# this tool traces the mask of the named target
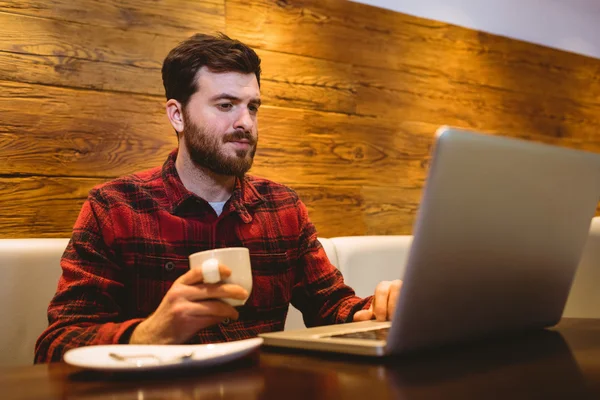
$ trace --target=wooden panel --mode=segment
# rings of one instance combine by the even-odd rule
[[[124,41],[124,31],[107,27],[84,26],[77,24],[54,20],[49,20],[0,12],[0,21],[3,35],[0,35],[0,51],[21,54],[32,54],[46,56],[55,56],[67,63],[71,60],[87,60],[102,63],[124,64],[142,70],[146,68],[160,69],[163,59],[171,48],[175,46],[181,39],[140,32],[132,32],[127,34]],[[159,80],[155,85],[161,85]]]
[[[0,174],[48,175],[99,177],[117,176],[161,164],[169,150],[176,146],[176,139],[162,108],[162,101],[151,97],[65,89],[0,81],[0,157],[5,161],[0,167]],[[433,125],[404,122],[400,124],[383,123],[376,118],[310,111],[284,109],[265,106],[260,111],[260,133],[259,150],[253,173],[288,184],[305,183],[327,185],[357,185],[415,187],[423,181],[424,171],[422,164],[428,153],[435,129]]]
[[[363,67],[356,70],[357,76],[362,84],[357,90],[357,113],[377,116],[383,118],[427,121],[433,124],[449,124],[488,131],[494,131],[513,136],[532,136],[563,138],[573,142],[579,140],[583,146],[598,140],[597,133],[600,126],[600,101],[590,102],[580,99],[574,101],[575,96],[567,97],[559,97],[551,92],[543,96],[539,96],[517,91],[500,89],[474,83],[458,82],[432,74],[415,74],[408,71],[387,71],[383,76],[380,70]]]
[[[424,163],[429,156],[429,152],[435,130],[433,125],[405,121],[399,124],[393,124],[373,118],[297,110],[293,112],[281,109],[265,109],[261,116],[261,135],[254,173],[278,181],[290,184],[317,183],[324,186],[351,185],[408,188],[419,187],[423,183],[425,172]]]
[[[89,190],[96,185],[102,183],[102,180],[92,179],[53,177],[0,178],[0,198],[2,202],[0,209],[0,238],[51,237],[70,237],[73,225]]]
[[[0,81],[0,158],[4,161],[0,166],[0,175],[49,175],[104,177],[115,176],[155,166],[162,162],[166,153],[176,146],[176,137],[167,120],[161,100],[149,97],[66,89]]]
[[[172,47],[188,36],[181,33],[179,38],[175,38],[137,32],[127,32],[125,41],[122,32],[102,26],[82,26],[62,21],[46,20],[0,12],[0,24],[3,28],[4,39],[0,38],[0,75],[14,81],[52,85],[165,96],[160,70],[164,58]],[[264,103],[277,106],[303,108],[348,113],[355,112],[355,89],[352,82],[351,66],[312,58],[264,51],[258,52],[263,60],[262,92]],[[291,69],[284,66],[295,66]]]
[[[285,107],[319,110],[353,114],[356,110],[356,85],[354,79],[354,73],[351,65],[312,58],[261,50],[256,50],[262,61],[261,94],[264,104]]]
[[[164,94],[160,68],[138,68],[127,64],[107,63],[61,56],[11,53],[0,52],[0,75],[15,81],[78,88],[124,92],[153,95],[163,98]],[[323,83],[318,71],[319,64],[327,65],[327,62],[303,57],[295,57],[277,53],[277,57],[263,57],[263,75],[261,81],[261,95],[264,104],[293,108],[302,108],[345,113],[353,113],[355,109],[355,89],[350,87],[349,79],[352,72],[348,72],[348,80],[344,82]],[[277,63],[288,60],[301,67],[315,66],[314,76],[292,73],[285,77],[272,78],[270,73],[278,74],[279,69],[268,64],[273,60]],[[261,57],[265,54],[270,52],[261,52]]]
[[[198,32],[205,32],[210,33],[225,30],[224,0],[162,0],[158,1],[138,0],[106,0],[102,1],[92,0],[77,1],[67,0],[0,0],[0,11],[51,19],[74,22],[78,24],[93,25],[116,28],[120,31],[137,31],[166,36],[182,37]]]
[[[377,235],[410,234],[420,199],[421,195],[421,189],[401,189],[394,187],[387,188],[367,186],[358,187],[346,186],[317,186],[297,185],[293,187],[307,206],[311,220],[315,225],[321,237],[328,237],[362,235]]]
[[[355,94],[355,85],[352,66],[348,64],[278,52],[256,49],[257,54],[261,57],[263,78],[275,81],[303,85],[308,85],[337,90],[346,92],[349,94]]]
[[[254,46],[269,50],[304,55],[357,65],[396,70],[409,69],[417,73],[430,69],[438,70],[450,78],[473,81],[483,84],[495,84],[498,74],[516,81],[510,86],[519,91],[528,91],[530,86],[537,88],[537,93],[545,94],[548,87],[566,94],[579,93],[579,89],[586,91],[593,97],[600,87],[600,66],[597,60],[502,37],[352,2],[333,0],[283,0],[279,1],[261,0],[228,0],[226,4],[227,20],[236,22],[227,24],[227,33]],[[579,82],[578,86],[570,88],[563,84],[575,81]]]
[[[54,88],[45,86],[0,82],[0,116],[3,122],[0,128],[0,156],[5,161],[0,168],[0,174],[51,175],[99,177],[113,177],[161,164],[168,152],[177,145],[175,136],[168,123],[160,100],[150,97]],[[252,173],[289,184],[358,185],[411,188],[421,187],[425,176],[425,167],[437,124],[401,120],[395,121],[368,117],[266,107],[260,113],[260,134],[259,151]],[[529,138],[577,148],[600,149],[597,136],[593,139],[547,137],[531,134]]]
[[[353,3],[328,0],[317,2],[309,0],[291,0],[274,2],[263,0],[249,2],[230,0],[227,4],[227,16],[242,21],[253,19],[253,24],[235,24],[228,27],[228,33],[264,49],[297,53],[361,66],[355,67],[356,113],[396,119],[408,119],[512,133],[589,138],[597,131],[600,102],[600,61],[539,46],[454,26]]]
[[[304,57],[292,57],[272,52],[260,52],[265,61],[263,91],[266,104],[348,113],[356,112],[363,114],[395,118],[399,116],[441,124],[451,124],[482,129],[512,132],[517,127],[524,131],[533,128],[537,131],[546,131],[557,136],[574,136],[557,130],[556,122],[568,129],[573,123],[578,131],[588,130],[577,135],[584,138],[595,131],[600,101],[587,103],[583,100],[575,102],[570,98],[563,99],[553,94],[535,97],[535,101],[526,93],[491,88],[485,85],[455,82],[435,74],[435,70],[423,72],[419,75],[409,71],[387,71],[383,75],[381,70],[369,68],[359,68],[355,71],[358,89],[352,86],[351,71],[341,69],[337,77],[326,62],[320,62]],[[16,80],[27,82],[153,94],[159,96],[163,94],[159,68],[141,69],[123,64],[105,63],[59,56],[41,56],[22,54],[0,53],[0,73]],[[286,78],[281,72],[286,61],[301,67]],[[320,71],[324,73],[331,71],[330,75],[319,76]],[[536,123],[544,119],[550,123]]]
[[[263,104],[267,105],[283,107],[334,112],[350,114],[355,112],[356,107],[355,98],[349,91],[342,89],[334,89],[312,85],[300,85],[263,79],[261,82],[261,99]]]
[[[281,1],[255,0],[250,2],[243,0],[227,0],[226,5],[227,19],[236,23],[226,25],[228,34],[252,45],[265,49],[304,55],[362,65],[393,68],[403,64],[404,60],[427,50],[424,42],[440,41],[444,34],[446,24],[404,16],[400,14],[347,1],[325,0],[320,1],[304,0],[285,0]]]
[[[125,63],[103,62],[97,60],[78,58],[70,56],[49,54],[42,55],[18,53],[13,53],[0,50],[0,74],[4,79],[19,82],[88,89],[148,94],[164,96],[160,68],[139,68]]]
[[[294,187],[307,205],[321,236],[410,233],[423,186],[434,133],[439,125],[450,124],[600,152],[600,61],[424,19],[340,0],[134,0],[128,1],[0,0],[0,160],[0,237],[68,236],[88,189],[104,180],[162,164],[168,152],[176,146],[176,138],[165,116],[160,68],[165,55],[174,45],[195,32],[223,31],[255,47],[263,60],[262,95],[265,106],[261,110],[259,152],[251,172]]]
[[[0,52],[0,74],[16,81],[51,85],[154,95],[163,98],[164,94],[160,69],[156,68],[147,68],[141,69],[124,64],[106,63],[60,56],[5,53]],[[294,83],[294,76],[290,73],[290,79],[281,81],[270,79],[268,74],[263,75],[261,88],[263,103],[278,106],[294,108],[303,108],[346,113],[354,113],[355,107],[354,90],[341,87],[330,87],[308,83]],[[268,71],[277,71],[267,64],[263,63],[263,68]],[[300,79],[305,77],[295,73]],[[279,58],[287,58],[285,54]]]

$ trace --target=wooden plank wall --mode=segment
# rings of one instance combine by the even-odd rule
[[[0,237],[67,237],[89,188],[114,177],[161,164],[169,151],[177,145],[164,113],[160,68],[163,58],[175,44],[194,33],[222,31],[257,48],[263,60],[263,97],[265,105],[260,111],[260,149],[252,173],[282,182],[298,190],[322,236],[410,233],[419,202],[434,132],[439,125],[449,124],[600,152],[600,60],[590,58],[341,0],[79,0],[0,0]]]

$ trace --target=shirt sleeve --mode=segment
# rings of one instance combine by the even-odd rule
[[[306,207],[299,199],[296,204],[299,212],[301,230],[299,242],[297,265],[297,278],[292,293],[292,305],[302,312],[305,325],[308,327],[340,323],[351,322],[355,313],[362,309],[366,309],[371,305],[372,296],[362,299],[356,296],[354,290],[345,284],[341,273],[329,260],[324,249],[318,240],[316,229],[309,219]]]
[[[111,245],[114,238],[108,205],[97,191],[92,191],[84,204],[74,227],[72,237],[61,260],[62,275],[59,280],[57,291],[48,308],[48,327],[37,340],[34,361],[38,363],[61,360],[64,353],[69,349],[89,345],[127,343],[132,331],[142,319],[124,320],[122,306],[125,296],[124,273],[116,261]]]

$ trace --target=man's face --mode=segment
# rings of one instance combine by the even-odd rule
[[[234,72],[214,73],[203,67],[197,74],[197,90],[191,97],[183,113],[184,128],[182,134],[191,158],[195,165],[206,168],[217,174],[231,176],[243,176],[251,167],[256,150],[258,137],[257,114],[260,103],[260,92],[255,75]]]

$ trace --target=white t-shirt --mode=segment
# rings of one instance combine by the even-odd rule
[[[209,202],[209,203],[219,217],[223,210],[223,208],[224,206],[227,201],[226,199],[226,201],[218,202]]]

